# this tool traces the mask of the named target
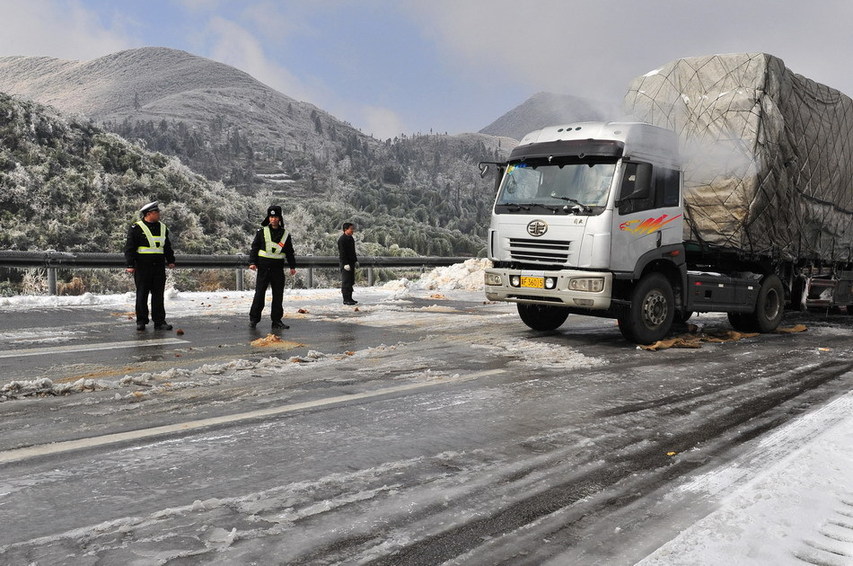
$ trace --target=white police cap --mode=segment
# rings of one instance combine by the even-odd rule
[[[154,210],[159,211],[159,201],[154,201],[144,205],[140,210],[140,214],[144,216],[147,212],[154,211]]]

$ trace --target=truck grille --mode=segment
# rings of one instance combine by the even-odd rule
[[[520,261],[528,261],[548,263],[567,263],[571,241],[522,239],[516,238],[509,238],[510,252],[512,259]]]

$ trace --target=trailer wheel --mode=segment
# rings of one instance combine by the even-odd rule
[[[749,315],[749,320],[756,331],[764,333],[773,331],[777,328],[781,321],[784,313],[784,289],[781,280],[774,273],[765,277],[762,281],[756,305],[755,311]]]
[[[569,314],[568,309],[551,305],[529,304],[517,303],[517,307],[518,313],[522,321],[529,327],[534,330],[543,331],[548,331],[557,329],[565,322]]]
[[[640,344],[650,344],[663,338],[670,331],[675,313],[674,302],[674,296],[671,284],[662,274],[653,273],[640,280],[632,292],[630,309],[628,313],[618,319],[620,331],[627,340]]]
[[[807,310],[805,305],[806,279],[804,276],[795,276],[792,283],[790,302],[790,307],[795,310],[803,311]]]

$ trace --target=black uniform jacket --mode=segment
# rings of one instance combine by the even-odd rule
[[[339,254],[339,259],[341,267],[345,265],[349,265],[354,268],[357,261],[356,249],[354,237],[352,235],[342,234],[339,238],[337,242]]]
[[[259,251],[266,248],[263,227],[256,232],[251,248],[249,263],[251,265],[259,265],[259,262],[280,262],[281,260],[264,258],[259,256]],[[288,234],[283,247],[283,251],[287,262],[290,269],[296,269],[294,250],[290,235]],[[275,229],[270,227],[270,233],[272,241],[280,243],[285,231],[284,228]]]
[[[167,228],[163,254],[140,254],[136,251],[140,247],[147,247],[149,244],[148,240],[141,228],[135,223],[130,226],[124,251],[127,268],[135,268],[140,261],[150,265],[156,263],[171,264],[175,264],[175,256],[169,236],[170,232]],[[145,223],[154,236],[160,236],[160,222],[154,223]]]

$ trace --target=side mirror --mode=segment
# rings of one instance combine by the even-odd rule
[[[489,164],[487,163],[482,162],[478,164],[478,166],[480,173],[480,177],[483,178],[486,176],[489,170]]]

